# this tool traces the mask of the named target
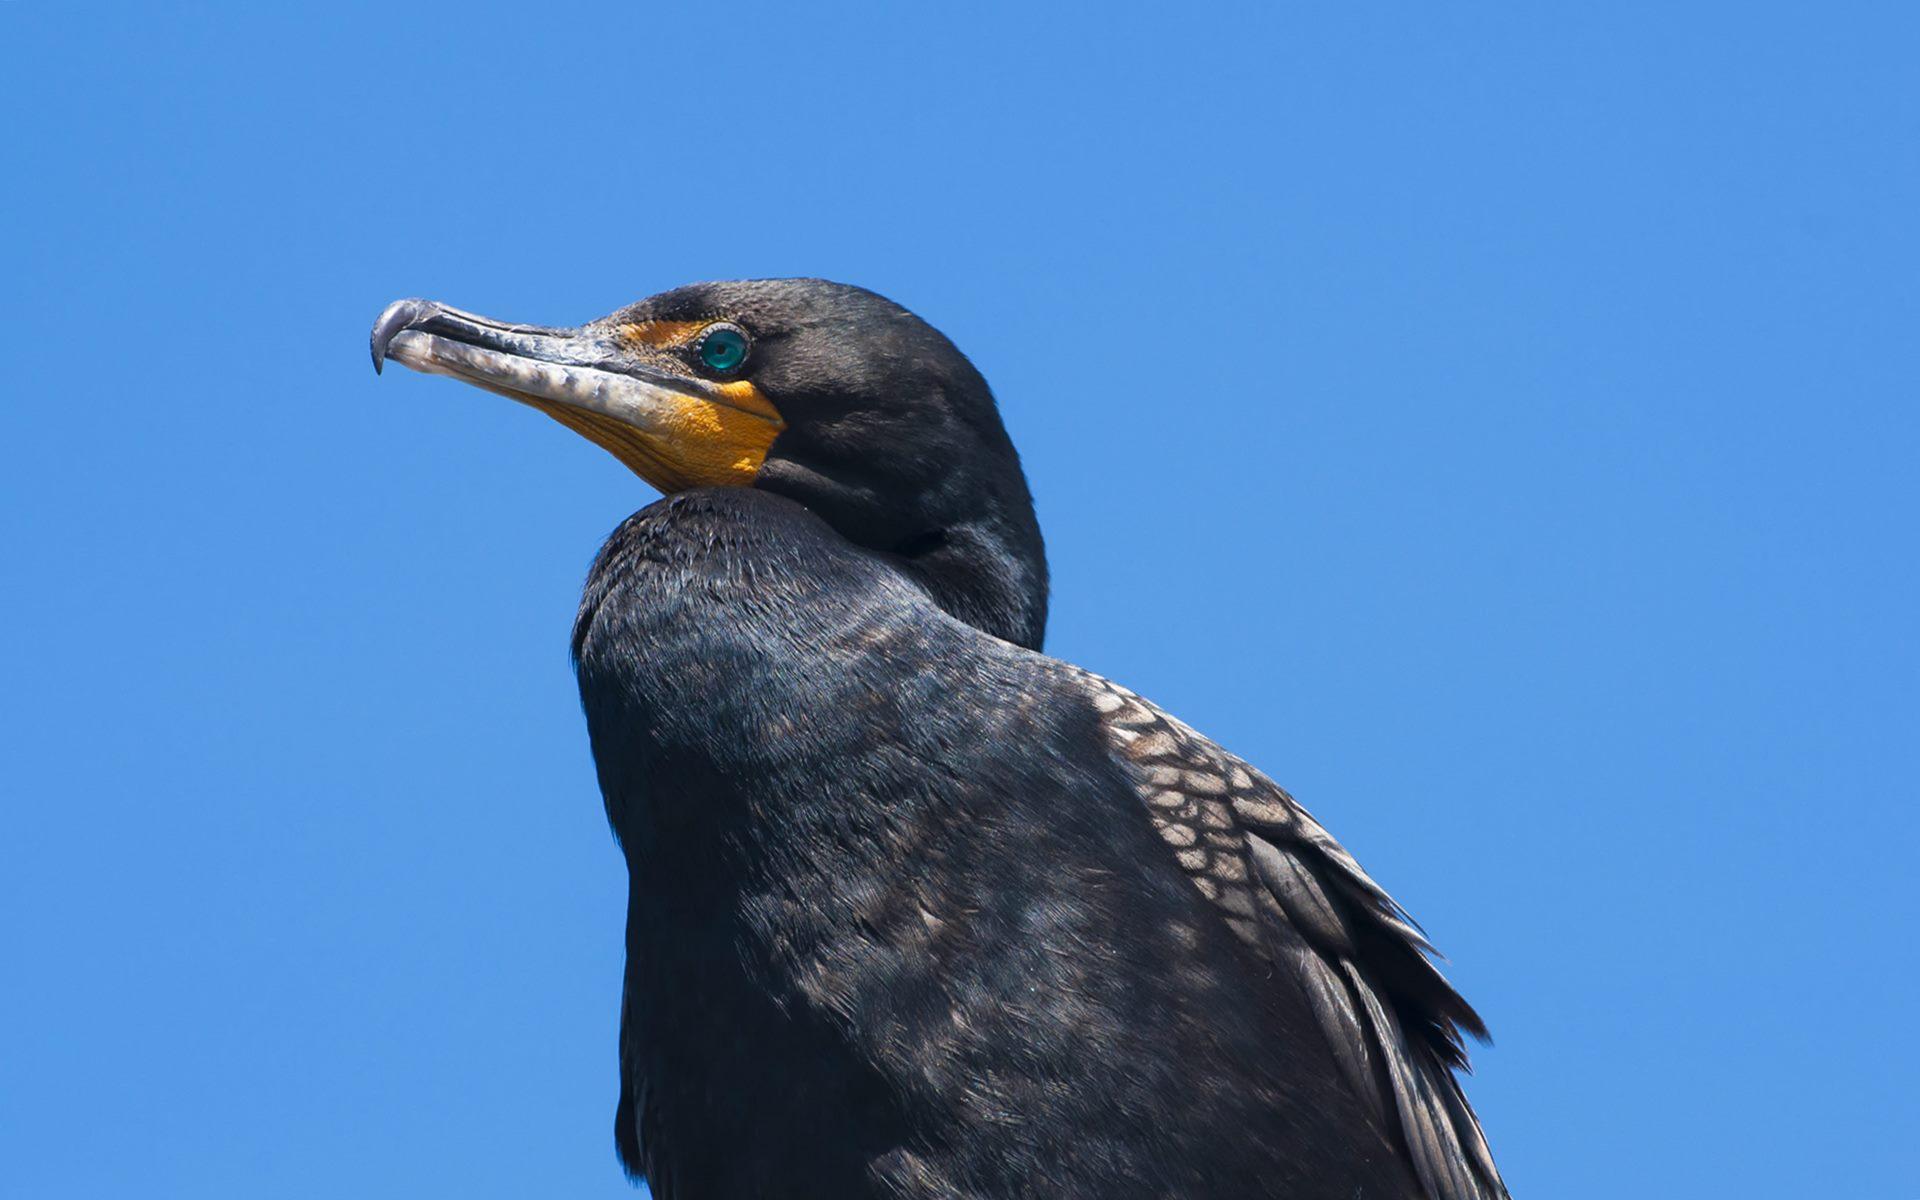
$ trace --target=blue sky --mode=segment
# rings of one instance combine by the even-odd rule
[[[882,290],[950,333],[993,381],[1035,487],[1057,581],[1049,647],[1154,697],[1289,785],[1425,923],[1498,1036],[1470,1090],[1522,1197],[1908,1195],[1913,1183],[1917,668],[1920,259],[1920,20],[1909,5],[1619,4],[1061,10],[726,9],[370,8],[312,15],[3,9],[1,93],[12,121],[0,240],[7,377],[0,419],[5,836],[0,836],[0,1194],[41,1197],[626,1196],[610,1143],[624,874],[604,826],[564,650],[577,590],[600,538],[652,494],[601,451],[523,408],[443,381],[369,371],[366,329],[389,299],[421,294],[505,318],[570,324],[691,279],[818,273]]]

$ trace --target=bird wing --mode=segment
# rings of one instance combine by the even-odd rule
[[[1396,1131],[1430,1200],[1503,1200],[1508,1194],[1455,1072],[1468,1068],[1462,1032],[1484,1041],[1487,1035],[1480,1017],[1440,974],[1429,957],[1436,953],[1416,924],[1303,807],[1264,775],[1139,696],[1101,677],[1075,669],[1145,804],[1150,819],[1188,876],[1240,938],[1289,972],[1305,991],[1347,1080],[1371,1107],[1383,1130]]]

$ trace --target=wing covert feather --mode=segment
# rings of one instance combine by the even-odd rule
[[[1505,1200],[1508,1194],[1455,1072],[1468,1068],[1463,1037],[1487,1038],[1482,1020],[1434,967],[1432,945],[1404,910],[1302,806],[1264,775],[1139,696],[1101,677],[1071,668],[1087,691],[1119,758],[1133,777],[1150,820],[1190,878],[1239,937],[1288,971],[1307,996],[1343,1073],[1387,1131],[1397,1136],[1431,1200]]]

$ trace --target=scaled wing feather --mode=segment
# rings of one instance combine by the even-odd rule
[[[1432,946],[1417,925],[1304,808],[1265,776],[1132,692],[1097,676],[1071,668],[1092,699],[1118,757],[1134,778],[1150,819],[1180,864],[1236,934],[1285,968],[1307,996],[1343,1073],[1390,1134],[1396,1135],[1431,1200],[1505,1200],[1508,1194],[1455,1073],[1466,1068],[1463,1034],[1485,1039],[1482,1020],[1434,967]]]

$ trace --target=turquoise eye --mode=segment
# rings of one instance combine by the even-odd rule
[[[702,336],[698,349],[698,355],[703,364],[713,371],[722,372],[729,371],[739,366],[746,358],[748,351],[748,340],[745,332],[736,326],[725,324],[711,326]]]

